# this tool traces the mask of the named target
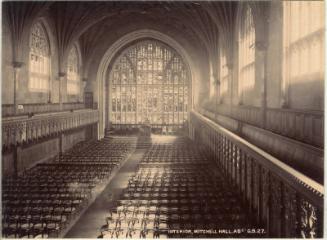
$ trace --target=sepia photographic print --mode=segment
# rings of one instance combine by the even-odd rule
[[[147,1],[2,1],[1,34],[1,104],[2,110],[1,127],[2,145],[1,168],[1,238],[88,238],[134,239],[149,238],[324,238],[324,97],[325,7],[323,1],[192,1]]]

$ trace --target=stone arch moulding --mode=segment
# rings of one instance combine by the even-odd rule
[[[189,69],[191,81],[190,82],[190,92],[191,94],[190,109],[193,109],[193,104],[194,88],[191,86],[194,86],[194,73],[195,65],[192,59],[182,45],[175,40],[169,36],[165,34],[158,31],[148,29],[144,29],[129,33],[125,35],[112,44],[105,53],[100,62],[96,78],[98,94],[98,100],[99,116],[98,137],[99,139],[103,138],[105,133],[106,117],[106,106],[105,102],[107,96],[105,96],[106,90],[107,71],[110,64],[114,59],[117,53],[122,49],[132,42],[146,38],[150,38],[156,40],[162,41],[177,51],[180,55]]]

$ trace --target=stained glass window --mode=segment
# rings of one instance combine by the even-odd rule
[[[243,96],[243,93],[254,88],[255,82],[255,30],[253,22],[253,18],[251,9],[248,5],[245,10],[244,20],[240,26],[239,37],[239,87],[238,85],[239,92],[239,96]]]
[[[39,92],[45,92],[49,90],[50,70],[49,45],[47,36],[45,31],[41,23],[36,23],[32,28],[30,36],[30,40],[29,65],[29,87],[30,91]]]
[[[153,125],[172,126],[180,126],[187,120],[188,102],[188,78],[189,74],[185,64],[178,53],[168,46],[158,41],[150,40],[143,40],[130,47],[123,52],[114,63],[110,77],[111,83],[110,96],[111,94],[111,120],[113,124],[141,124],[145,122],[149,122]]]
[[[79,63],[78,54],[76,46],[73,46],[68,56],[67,67],[67,93],[72,95],[76,95],[79,94],[80,90],[80,86],[79,67]]]
[[[286,81],[297,82],[312,80],[323,79],[324,71],[324,1],[287,1],[283,3],[284,5],[284,35],[284,68]]]

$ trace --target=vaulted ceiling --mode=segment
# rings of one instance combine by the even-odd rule
[[[100,20],[97,23],[89,27],[81,36],[80,40],[83,49],[91,49],[97,45],[97,41],[105,38],[106,35],[113,34],[120,28],[136,22],[140,22],[140,25],[143,24],[149,23],[168,28],[183,33],[188,40],[199,45],[203,45],[208,49],[216,49],[218,42],[218,30],[215,24],[209,15],[205,10],[202,5],[192,2],[117,2],[110,6],[110,11],[106,11],[107,17],[100,19],[101,13],[97,16],[96,20]],[[90,51],[86,51],[86,56],[84,57],[88,60]]]
[[[35,19],[41,16],[47,18],[56,39],[56,43],[59,55],[59,60],[64,59],[67,51],[75,41],[79,40],[83,58],[88,60],[92,58],[93,51],[100,41],[104,41],[108,35],[113,34],[120,29],[136,22],[143,24],[151,24],[183,34],[190,43],[199,46],[203,46],[209,53],[212,52],[218,53],[219,34],[223,35],[222,39],[228,43],[228,39],[233,32],[233,28],[236,21],[237,2],[211,1],[206,2],[202,1],[197,2],[193,1],[147,1],[137,2],[117,1],[95,2],[5,2],[3,5],[3,15],[12,32],[13,42],[19,43],[22,39],[22,33],[24,29],[29,28]]]

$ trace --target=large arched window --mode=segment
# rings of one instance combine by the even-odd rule
[[[67,94],[71,95],[75,95],[79,94],[80,90],[80,85],[79,66],[79,59],[78,54],[77,47],[74,45],[70,51],[68,56],[67,63]]]
[[[242,97],[244,93],[254,88],[255,82],[255,29],[253,21],[253,17],[251,9],[248,5],[244,10],[242,21],[240,25],[238,41],[239,41],[239,87],[238,85],[240,99],[242,100]]]
[[[187,68],[180,55],[174,50],[168,46],[158,41],[150,40],[143,40],[131,46],[121,53],[113,65],[110,77],[110,96],[111,100],[110,109],[111,114],[110,118],[114,127],[123,124],[142,124],[147,121],[152,125],[171,126],[180,126],[187,120],[188,102],[188,80],[189,74]]]
[[[49,90],[50,72],[50,57],[49,44],[47,36],[44,28],[40,22],[33,25],[30,36],[30,40],[29,67],[29,87],[30,91],[37,92],[46,92]]]
[[[299,83],[305,81],[323,79],[324,71],[324,1],[285,1],[283,6],[284,18],[284,62],[283,66],[284,70],[284,81],[291,83]]]

